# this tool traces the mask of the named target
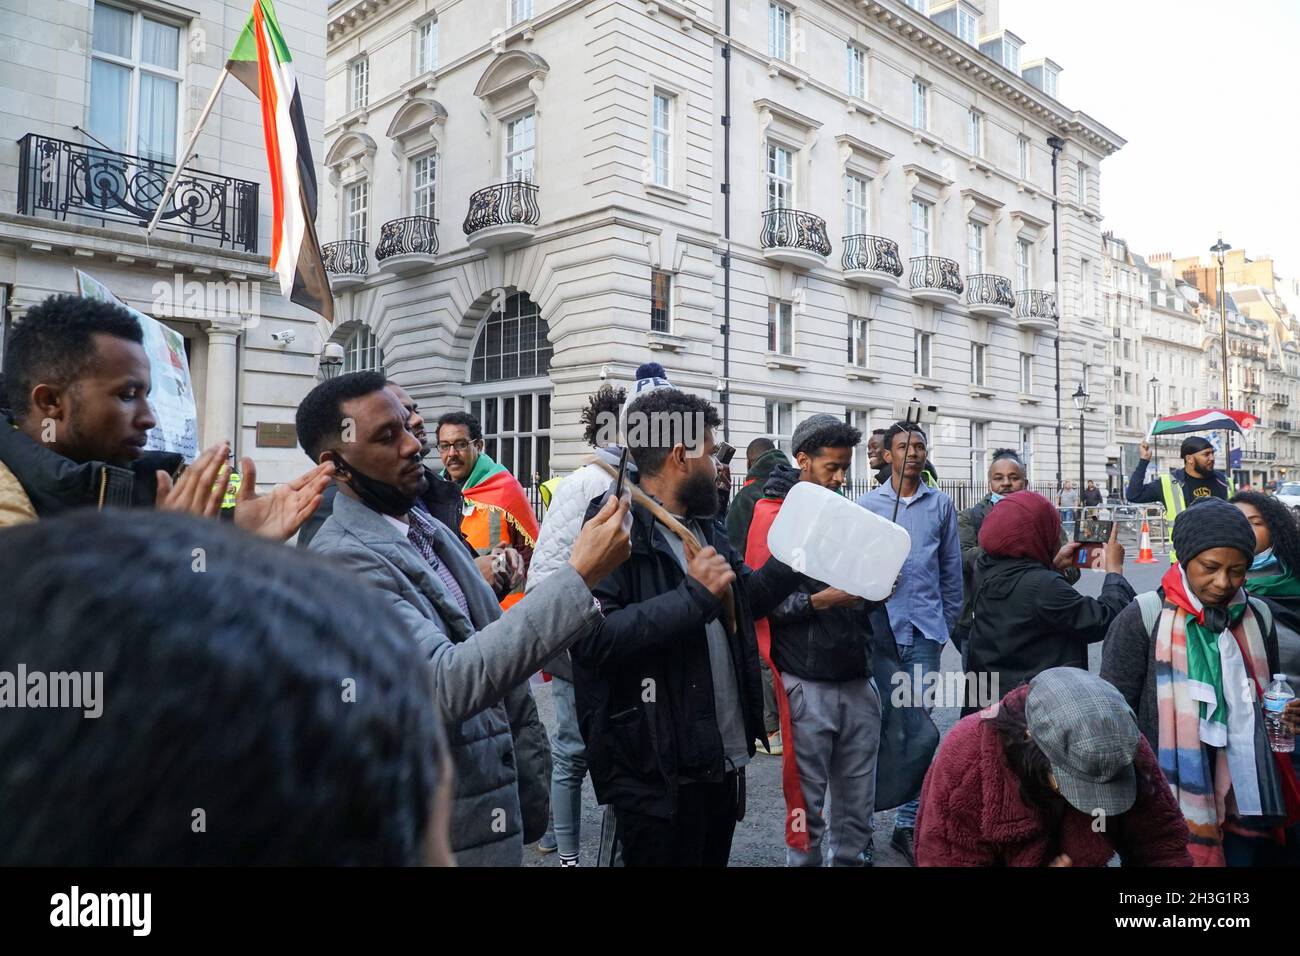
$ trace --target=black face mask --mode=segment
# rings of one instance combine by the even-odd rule
[[[418,498],[418,494],[409,494],[395,486],[372,478],[346,463],[338,453],[334,453],[336,468],[347,473],[345,479],[348,485],[367,506],[380,513],[394,517],[402,517],[410,511]]]

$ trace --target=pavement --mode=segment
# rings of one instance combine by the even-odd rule
[[[781,789],[781,759],[759,752],[746,769],[747,818],[736,826],[730,861],[731,866],[785,866],[784,837],[784,802]],[[589,778],[584,779],[580,861],[582,866],[594,866],[599,842],[601,815]],[[902,857],[888,845],[893,823],[894,811],[884,811],[875,816],[875,866],[905,866]],[[1138,564],[1132,559],[1125,561],[1125,575],[1138,593],[1155,589],[1168,566],[1167,559],[1157,554],[1156,564]],[[549,731],[553,731],[555,718],[549,683],[534,676],[533,691],[541,718]],[[1080,592],[1094,597],[1098,595],[1105,575],[1101,571],[1084,571],[1077,587]],[[524,850],[524,866],[558,866],[558,854],[540,854],[535,843]],[[959,717],[958,708],[935,708],[932,716],[941,734],[946,734]],[[940,663],[944,671],[960,671],[960,656],[950,643],[944,649]],[[1099,672],[1102,644],[1090,646],[1089,662],[1092,673]]]

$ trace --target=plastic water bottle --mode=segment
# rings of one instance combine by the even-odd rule
[[[1274,752],[1289,753],[1294,752],[1295,742],[1294,735],[1286,730],[1282,720],[1283,711],[1288,703],[1295,698],[1294,691],[1287,682],[1285,674],[1274,674],[1272,683],[1266,689],[1263,699],[1264,718],[1269,745]]]
[[[796,570],[826,584],[871,601],[880,601],[888,596],[910,551],[910,536],[902,527],[813,482],[797,482],[787,495],[768,535],[768,546],[773,555]]]

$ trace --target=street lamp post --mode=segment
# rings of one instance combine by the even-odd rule
[[[1079,429],[1080,435],[1079,454],[1080,458],[1079,469],[1079,493],[1082,497],[1085,484],[1085,419],[1084,414],[1089,396],[1082,381],[1072,397],[1079,412]]]
[[[1057,329],[1054,337],[1056,426],[1055,431],[1057,459],[1056,480],[1058,491],[1062,486],[1063,458],[1062,445],[1061,368],[1060,333],[1060,311],[1061,295],[1059,273],[1058,179],[1058,158],[1065,145],[1065,141],[1054,135],[1047,137],[1047,144],[1052,152],[1051,164],[1052,168],[1053,270],[1054,279],[1053,292],[1057,306]],[[1084,490],[1080,487],[1079,494]]]
[[[1153,375],[1149,381],[1152,392],[1153,412],[1152,433],[1153,467],[1158,475],[1159,471],[1158,458],[1158,440],[1154,433],[1155,424],[1158,417],[1158,395],[1159,381],[1157,376]]]
[[[1230,408],[1228,369],[1229,357],[1229,342],[1224,274],[1224,265],[1225,253],[1233,247],[1224,242],[1221,233],[1215,245],[1210,248],[1211,253],[1215,255],[1218,265],[1218,288],[1217,305],[1221,323],[1222,373],[1223,410],[1227,412]],[[1231,431],[1224,430],[1225,473],[1231,478]]]

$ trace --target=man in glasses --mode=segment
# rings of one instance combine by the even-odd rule
[[[540,530],[532,507],[519,481],[505,468],[485,453],[481,425],[474,416],[465,412],[449,412],[440,417],[435,430],[437,449],[443,465],[442,476],[458,485],[464,500],[460,530],[462,534],[479,555],[495,554],[502,563],[515,561],[508,549],[513,549],[522,560],[522,568],[506,568],[516,578],[516,587],[500,601],[505,610],[522,598],[522,582]]]

